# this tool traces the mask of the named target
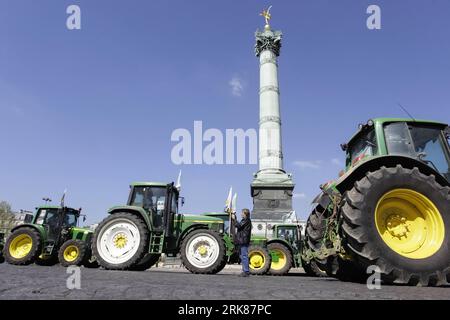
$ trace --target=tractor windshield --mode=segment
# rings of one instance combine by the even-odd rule
[[[79,212],[75,210],[68,208],[64,211],[60,208],[40,208],[37,214],[36,224],[45,226],[49,228],[50,232],[57,234],[57,230],[61,227],[76,227],[78,219]]]
[[[410,156],[417,158],[426,163],[448,179],[450,179],[450,156],[448,150],[448,144],[443,133],[442,128],[431,125],[421,124],[409,124],[401,122],[397,123],[390,123],[385,126],[385,135],[388,152],[390,154],[394,154]]]
[[[375,130],[372,129],[367,132],[363,133],[362,134],[359,139],[358,139],[350,146],[349,151],[349,156],[347,160],[347,166],[353,165],[363,159],[370,156],[376,155],[378,151]]]

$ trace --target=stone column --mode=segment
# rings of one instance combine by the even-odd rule
[[[254,34],[256,39],[255,54],[259,57],[260,67],[260,72],[259,145],[259,171],[255,173],[251,188],[253,203],[252,219],[266,221],[290,221],[295,213],[292,208],[292,194],[294,186],[291,175],[285,172],[283,166],[280,105],[280,93],[278,81],[278,67],[277,58],[280,53],[282,35],[281,31],[272,31],[269,25],[265,25],[264,31],[258,31]]]

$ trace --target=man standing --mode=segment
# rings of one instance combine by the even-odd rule
[[[235,222],[236,230],[237,231],[234,238],[234,242],[237,247],[238,245],[242,267],[243,272],[239,275],[244,277],[248,277],[250,273],[249,270],[248,247],[249,247],[251,234],[252,224],[250,218],[250,213],[249,209],[242,209],[242,218],[240,222],[238,222],[234,213],[232,214],[232,218]]]

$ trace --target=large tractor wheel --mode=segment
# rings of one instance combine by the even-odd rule
[[[128,269],[137,264],[144,256],[148,252],[149,240],[149,231],[144,221],[139,217],[130,213],[121,212],[115,213],[104,219],[95,230],[92,241],[92,247],[93,253],[99,264],[106,269],[117,270],[121,270]]]
[[[271,266],[270,264],[269,274],[274,275],[283,275],[287,274],[292,267],[293,262],[293,258],[290,250],[284,245],[280,243],[271,243],[267,246],[271,256]]]
[[[151,254],[149,253],[144,256],[140,262],[130,268],[131,271],[144,271],[150,268],[158,262],[160,258],[160,254]]]
[[[184,265],[190,272],[204,274],[214,274],[220,272],[224,267],[226,263],[226,248],[224,240],[221,235],[214,231],[201,229],[190,232],[184,239],[181,246],[181,258]]]
[[[302,266],[305,272],[308,276],[315,277],[326,277],[328,276],[325,270],[324,270],[320,268],[315,260],[312,260],[307,263],[308,262],[302,262]]]
[[[4,256],[7,262],[14,265],[28,265],[35,262],[38,257],[41,253],[42,249],[42,244],[40,235],[38,231],[32,228],[26,227],[21,227],[23,228],[16,229],[8,238],[5,245],[4,252]]]
[[[65,242],[61,247],[58,253],[58,259],[61,265],[65,267],[72,266],[79,266],[83,265],[87,257],[87,253],[88,249],[86,244],[84,241],[71,239]]]
[[[381,272],[381,278],[386,283],[395,283],[426,286],[431,285],[441,285],[450,280],[450,207],[450,188],[443,186],[436,182],[435,177],[423,174],[417,168],[407,169],[398,165],[394,168],[382,167],[376,171],[367,173],[365,177],[355,183],[354,187],[345,194],[342,212],[344,219],[342,230],[347,250],[353,257],[354,261],[365,270],[371,265],[377,265]]]
[[[324,241],[324,237],[326,236],[327,224],[327,218],[330,216],[327,210],[318,205],[312,212],[308,218],[305,232],[306,242],[306,246],[314,252],[319,253],[324,245],[327,248],[332,248],[333,244],[329,241]],[[330,266],[336,257],[330,255],[330,257],[321,259],[315,258],[308,263],[304,268],[305,272],[311,275],[326,276],[324,275],[334,276]]]
[[[269,270],[271,266],[272,261],[271,256],[269,252],[266,248],[259,246],[250,246],[248,250],[249,268],[251,274],[256,275],[262,275],[266,274]]]

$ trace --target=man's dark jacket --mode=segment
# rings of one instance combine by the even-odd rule
[[[248,218],[243,218],[240,222],[236,222],[235,224],[237,231],[235,235],[234,242],[237,245],[249,245],[250,243],[251,232],[252,226],[251,220]]]

